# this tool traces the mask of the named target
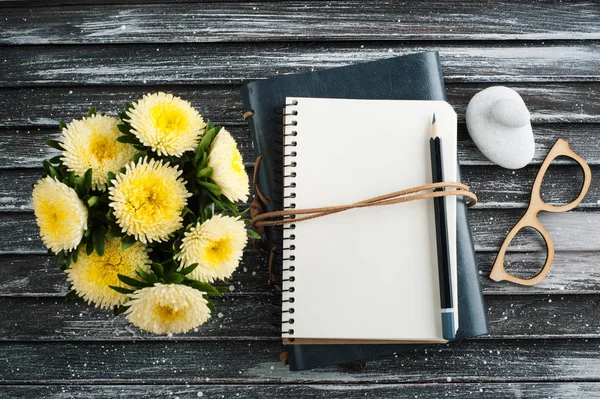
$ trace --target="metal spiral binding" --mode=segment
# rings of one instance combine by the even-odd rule
[[[293,339],[294,333],[293,325],[295,321],[293,317],[295,310],[294,306],[295,300],[294,294],[295,290],[294,282],[295,278],[294,274],[296,257],[294,253],[296,247],[294,243],[295,237],[293,231],[296,227],[294,223],[283,227],[282,258],[282,277],[281,281],[282,285],[281,313],[282,335],[285,338]],[[284,180],[283,191],[283,209],[292,209],[296,207],[294,200],[296,197],[296,181],[297,173],[295,169],[297,165],[296,156],[297,158],[297,128],[298,122],[295,118],[298,114],[296,107],[298,104],[298,100],[294,100],[285,107],[283,115],[284,119],[283,128],[283,176]]]

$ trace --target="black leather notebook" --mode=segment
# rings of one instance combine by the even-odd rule
[[[258,182],[269,203],[261,204],[266,211],[280,210],[283,205],[283,173],[282,144],[283,124],[282,113],[286,97],[310,97],[367,99],[428,100],[446,100],[442,73],[437,52],[426,52],[302,74],[281,76],[244,85],[241,89],[245,110],[254,112],[247,119],[256,154],[263,157],[258,172]],[[479,279],[478,271],[469,222],[464,200],[457,198],[457,236],[459,328],[456,339],[464,339],[488,333],[488,324]],[[415,349],[420,345],[374,344],[358,344],[306,345],[287,345],[290,370],[299,370],[358,360],[366,360],[378,355]],[[266,228],[262,243],[265,249],[273,253],[273,268],[276,275],[280,275],[282,261],[281,252],[283,234],[281,227]]]

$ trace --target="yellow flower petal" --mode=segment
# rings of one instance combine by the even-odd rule
[[[207,306],[208,301],[203,297],[204,293],[188,286],[177,284],[166,285],[158,283],[151,287],[141,289],[131,295],[131,301],[125,304],[130,307],[125,313],[128,320],[137,327],[155,334],[184,333],[205,323],[210,317],[210,310]]]
[[[105,243],[105,251],[103,257],[94,252],[88,256],[84,247],[79,249],[77,262],[71,263],[70,268],[66,270],[69,280],[77,294],[87,302],[103,309],[121,305],[128,300],[127,296],[114,290],[109,286],[115,286],[130,289],[133,288],[121,282],[118,278],[118,274],[125,275],[139,280],[134,270],[139,266],[142,270],[149,271],[151,262],[148,255],[146,246],[138,242],[123,251],[121,245],[121,239],[108,237]]]
[[[105,190],[108,178],[108,172],[117,173],[126,163],[131,161],[135,151],[132,145],[121,143],[115,140],[121,135],[117,127],[119,120],[115,118],[98,114],[91,117],[72,121],[63,130],[63,145],[64,149],[62,159],[69,171],[74,171],[76,175],[83,177],[88,169],[92,168],[92,188],[100,190]]]
[[[181,252],[176,255],[176,259],[180,260],[182,268],[198,262],[197,267],[190,273],[189,277],[206,282],[212,282],[216,279],[222,279],[229,278],[238,266],[243,254],[243,250],[247,242],[247,234],[244,222],[236,218],[216,214],[210,219],[201,224],[199,223],[188,232],[186,232],[180,248]]]
[[[226,129],[222,128],[219,132],[211,145],[208,160],[208,166],[214,169],[211,178],[217,186],[221,188],[223,195],[233,202],[239,201],[246,202],[249,195],[249,178],[245,170],[241,154],[234,139]]]
[[[167,241],[172,233],[182,227],[182,211],[191,195],[186,189],[184,180],[180,177],[181,171],[176,168],[152,159],[145,158],[139,160],[137,164],[132,162],[126,166],[126,172],[117,176],[109,190],[110,205],[114,210],[114,214],[123,232],[134,237],[143,243]]]
[[[146,95],[140,100],[133,104],[133,108],[127,110],[128,121],[132,127],[132,133],[145,145],[149,147],[159,155],[166,155],[181,156],[183,152],[196,149],[206,125],[201,115],[186,101],[173,95],[160,92]]]
[[[41,238],[45,245],[55,253],[75,249],[79,244],[87,227],[87,220],[88,214],[87,209],[74,190],[54,178],[49,176],[38,181],[33,190],[32,196],[35,215],[41,234]]]

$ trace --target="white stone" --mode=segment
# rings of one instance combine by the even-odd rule
[[[509,88],[501,86],[494,86],[483,90],[475,95],[469,102],[466,113],[467,128],[472,139],[482,153],[491,161],[503,167],[510,169],[520,169],[529,163],[533,157],[535,148],[529,112],[523,100],[517,92]]]

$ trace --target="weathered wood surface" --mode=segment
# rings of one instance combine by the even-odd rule
[[[11,397],[244,397],[494,397],[595,397],[600,389],[600,319],[598,312],[600,297],[600,169],[600,7],[596,2],[436,1],[432,3],[352,0],[272,2],[163,0],[149,9],[132,1],[98,0],[0,0],[0,227],[5,232],[0,247],[0,399]],[[66,280],[40,242],[29,199],[31,186],[41,172],[39,161],[57,154],[42,143],[58,136],[57,121],[81,117],[92,104],[113,115],[123,104],[151,91],[166,90],[190,100],[204,116],[227,127],[238,140],[249,173],[254,159],[239,93],[239,84],[255,79],[384,58],[420,50],[440,50],[449,100],[459,115],[459,154],[464,179],[478,194],[481,202],[470,213],[491,334],[466,342],[393,355],[371,362],[363,372],[350,372],[337,367],[291,374],[277,359],[282,348],[270,313],[273,294],[267,283],[264,253],[248,248],[231,284],[233,290],[216,300],[218,311],[210,324],[181,337],[154,337],[126,324],[125,319],[76,301],[65,302]],[[592,167],[593,183],[579,210],[563,214],[544,214],[539,217],[553,237],[558,250],[549,276],[535,288],[494,282],[486,278],[504,236],[525,211],[532,182],[547,151],[557,138],[564,138]],[[506,84],[519,92],[530,109],[537,148],[532,164],[518,171],[506,171],[488,162],[469,139],[464,122],[465,109],[472,95],[493,84]],[[507,268],[521,277],[537,273],[545,256],[541,239],[530,232],[518,236],[507,258]],[[549,172],[545,200],[557,204],[573,198],[582,174],[576,167],[560,160]]]
[[[29,168],[40,168],[39,159],[48,159],[60,153],[45,145],[44,141],[48,139],[60,140],[60,133],[58,127],[50,128],[31,127],[19,128],[0,128],[0,169]],[[595,144],[600,136],[600,124],[551,123],[533,124],[534,133],[536,144],[536,150],[529,168],[540,165],[551,147],[559,137],[568,141],[571,148],[591,165],[600,165],[600,148]],[[460,123],[458,127],[459,136],[458,147],[459,160],[463,168],[463,174],[468,173],[469,166],[488,166],[493,164],[481,154],[469,137],[464,123]],[[255,157],[248,131],[245,126],[233,125],[225,126],[236,139],[245,163],[248,168],[252,167]],[[566,163],[561,157],[553,162],[557,164]]]
[[[533,164],[517,171],[507,170],[497,166],[463,166],[461,170],[463,182],[471,187],[478,196],[478,203],[475,209],[490,208],[525,208],[529,202],[531,187],[540,167]],[[32,211],[31,193],[32,185],[44,174],[43,169],[31,169],[0,169],[0,211]],[[579,165],[553,165],[546,174],[542,189],[542,198],[549,204],[557,205],[569,203],[579,194],[583,180],[583,173]],[[592,183],[587,195],[581,203],[580,208],[600,208],[600,166],[592,165]],[[251,176],[254,168],[248,168],[248,172]],[[497,182],[492,187],[490,181]],[[254,187],[251,183],[251,195]],[[247,149],[248,155],[252,149]],[[39,158],[36,166],[39,166]]]
[[[227,84],[245,82],[266,77],[346,65],[422,51],[439,51],[445,79],[452,82],[540,82],[599,81],[600,71],[597,66],[600,61],[600,46],[597,42],[553,43],[542,44],[535,42],[504,42],[492,45],[485,41],[476,47],[445,42],[427,44],[411,41],[386,43],[376,42],[289,43],[207,44],[202,45],[186,44],[107,45],[97,46],[12,46],[0,48],[0,65],[0,87],[75,85],[88,84],[92,85],[189,84]]]
[[[485,295],[533,295],[544,294],[561,295],[598,294],[600,290],[600,268],[598,268],[598,253],[591,251],[568,251],[557,252],[549,276],[539,285],[532,287],[524,287],[505,282],[495,282],[487,278],[496,255],[494,252],[477,253],[477,258],[480,269],[482,287]],[[49,255],[12,254],[0,256],[0,296],[29,297],[62,297],[68,292],[65,274],[56,268],[54,258]],[[241,265],[233,276],[235,293],[253,294],[258,293],[271,293],[271,288],[267,285],[268,275],[265,267],[266,257],[262,252],[248,249],[245,253]],[[537,252],[510,252],[506,258],[506,269],[518,275],[531,276],[540,271],[544,255]]]
[[[521,4],[511,1],[498,1],[491,5],[483,2],[445,1],[431,1],[425,9],[420,2],[404,2],[400,7],[397,2],[352,0],[343,2],[320,1],[304,2],[297,1],[264,3],[244,2],[226,4],[207,3],[200,7],[195,4],[157,4],[150,10],[142,5],[98,6],[83,8],[34,8],[25,12],[21,9],[7,9],[3,11],[4,29],[0,34],[0,44],[32,44],[97,43],[232,42],[329,40],[513,40],[600,39],[600,10],[594,2],[560,3],[553,7],[537,3]],[[455,13],[458,6],[462,12]]]
[[[151,383],[161,384],[204,383],[211,384],[302,383],[339,384],[364,383],[387,384],[391,383],[464,382],[538,382],[560,381],[597,382],[600,378],[600,359],[598,355],[599,339],[497,340],[466,341],[450,345],[442,345],[384,356],[380,360],[369,363],[367,368],[361,372],[351,372],[335,367],[296,372],[291,372],[278,360],[282,347],[278,342],[260,340],[200,342],[190,342],[174,339],[168,342],[134,341],[120,343],[102,342],[0,343],[0,375],[4,384],[22,384],[29,381],[60,383]]]
[[[109,311],[96,309],[79,301],[65,300],[61,298],[34,298],[0,297],[0,319],[12,322],[0,324],[0,341],[130,341],[172,341],[169,337],[148,334],[128,324],[123,316],[116,317]],[[486,300],[490,325],[490,335],[474,339],[507,339],[524,338],[528,339],[551,338],[600,338],[600,320],[597,316],[600,299],[600,295],[525,295],[499,296],[487,295]],[[176,337],[177,341],[236,340],[266,340],[277,341],[282,327],[273,325],[276,299],[273,295],[256,294],[246,295],[227,294],[214,300],[217,312],[208,323],[194,331]]]
[[[96,106],[103,112],[113,115],[120,111],[126,101],[136,100],[146,93],[162,90],[178,95],[188,100],[204,115],[219,124],[247,126],[241,117],[244,111],[238,86],[220,85],[209,85],[195,86],[185,85],[169,86],[147,84],[142,86],[108,87],[82,86],[53,88],[37,87],[0,89],[0,103],[11,104],[10,108],[0,108],[0,127],[10,126],[19,128],[44,127],[56,128],[60,119],[67,121],[83,116],[91,106]],[[534,124],[563,122],[570,124],[579,122],[600,123],[600,82],[569,82],[552,84],[546,83],[519,83],[507,84],[522,96],[528,107]],[[459,121],[463,122],[467,105],[472,96],[491,85],[487,83],[446,83],[448,100],[457,112]],[[564,134],[568,134],[568,129],[564,129]]]
[[[571,399],[592,398],[600,389],[600,383],[588,382],[533,383],[523,382],[506,384],[498,383],[431,383],[377,384],[373,385],[357,384],[332,385],[320,384],[282,385],[212,385],[199,384],[155,385],[98,385],[94,386],[78,385],[53,385],[23,386],[13,385],[1,387],[0,398],[40,397],[51,399],[79,398],[100,399],[123,397],[135,399],[160,398],[178,398],[183,399],[240,397],[250,399],[278,399],[283,397],[300,398],[355,399],[406,397],[427,398],[431,397],[455,399],[474,398],[515,398],[541,399],[556,398]]]
[[[563,213],[542,213],[539,217],[540,221],[552,235],[557,251],[600,251],[600,212],[588,209],[582,209]],[[524,213],[524,209],[473,209],[470,214],[474,241],[476,250],[494,252],[498,250],[504,238],[510,229]],[[46,250],[41,241],[33,213],[12,212],[8,213],[0,213],[0,226],[12,233],[0,242],[0,254],[13,253],[45,253]],[[542,238],[536,233],[525,231],[516,236],[509,250],[518,252],[539,251],[545,248]]]

